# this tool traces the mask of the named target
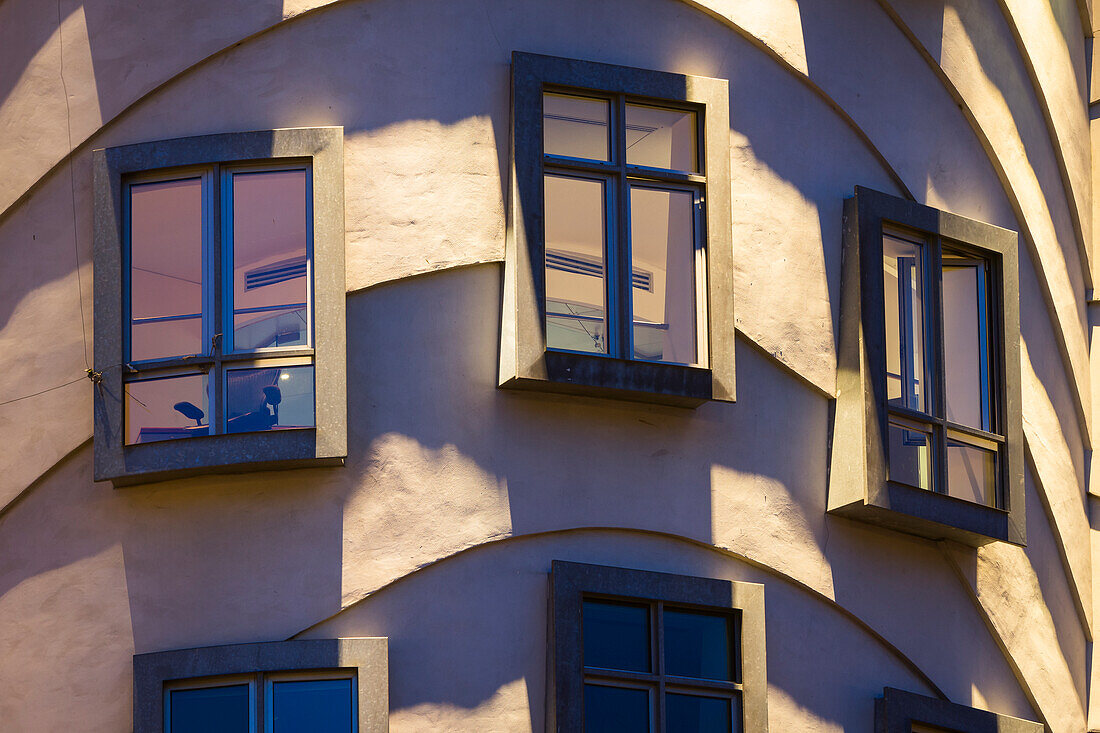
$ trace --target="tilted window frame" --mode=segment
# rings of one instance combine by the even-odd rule
[[[1018,236],[1015,232],[859,186],[845,204],[837,401],[834,414],[828,494],[828,512],[932,539],[947,538],[976,547],[996,540],[1025,545],[1024,455],[1021,409]],[[1004,430],[997,489],[1000,507],[991,507],[932,491],[888,481],[888,425],[882,236],[885,228],[900,228],[979,255],[989,263],[992,313],[994,384]]]
[[[94,193],[95,370],[102,375],[95,391],[95,480],[109,479],[118,486],[210,473],[343,464],[347,451],[347,429],[343,174],[343,128],[318,127],[219,134],[155,141],[93,151]],[[127,277],[125,270],[124,182],[129,176],[161,170],[215,165],[276,164],[309,159],[312,182],[313,309],[314,427],[285,431],[222,434],[125,446],[123,418],[125,313],[124,300]]]
[[[695,407],[709,400],[735,401],[732,223],[730,179],[728,81],[518,52],[512,53],[512,168],[500,348],[499,386],[509,388],[587,395]],[[705,343],[697,343],[697,349],[709,352],[698,356],[702,367],[547,349],[545,330],[545,265],[542,96],[543,90],[594,95],[619,95],[655,106],[687,107],[696,111],[705,182],[704,243],[706,269],[705,302],[695,306],[707,318]]]
[[[385,733],[388,729],[388,640],[384,637],[317,639],[251,643],[204,647],[138,654],[133,656],[133,733],[165,733],[165,693],[171,689],[199,688],[246,683],[250,684],[251,720],[257,733],[268,729],[263,723],[268,710],[267,691],[269,676],[303,678],[344,678],[354,674],[357,693],[352,705],[359,733]]]
[[[741,674],[741,705],[744,733],[768,733],[764,585],[554,560],[550,576],[551,593],[550,602],[547,731],[582,731],[584,718],[583,603],[586,596],[625,601],[657,602],[704,611],[739,611],[740,638],[737,644]]]
[[[914,693],[886,687],[883,692],[883,696],[875,699],[875,733],[912,733],[913,725],[922,725],[959,733],[1043,733],[1045,726],[1040,723],[978,709]]]

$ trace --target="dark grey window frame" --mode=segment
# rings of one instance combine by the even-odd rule
[[[589,395],[694,407],[710,400],[735,401],[733,264],[729,145],[728,81],[532,54],[514,51],[512,62],[512,181],[506,251],[499,379],[500,387]],[[698,116],[705,188],[705,233],[707,344],[709,350],[704,367],[660,363],[547,349],[545,330],[545,249],[543,219],[543,136],[542,95],[544,90],[597,95],[622,95],[633,101],[694,110]]]
[[[942,728],[947,733],[1042,733],[1046,728],[1040,723],[977,709],[944,700],[886,687],[882,697],[875,699],[875,733],[912,733],[913,724]]]
[[[133,733],[164,733],[164,692],[172,682],[195,682],[205,679],[216,685],[220,678],[257,679],[253,718],[262,722],[264,713],[264,685],[259,683],[264,674],[290,672],[354,672],[357,680],[358,733],[385,733],[388,729],[388,642],[386,637],[370,637],[263,642],[184,649],[134,655]],[[263,727],[257,725],[257,733],[262,733]]]
[[[855,196],[844,202],[844,241],[837,396],[831,445],[828,509],[831,513],[934,539],[946,538],[976,546],[999,540],[1021,545],[1026,543],[1021,402],[1018,249],[1017,233],[866,188],[856,186]],[[992,507],[888,480],[888,426],[882,237],[885,226],[905,229],[954,250],[972,253],[990,263],[992,347],[990,355],[1003,438],[998,471],[998,506]]]
[[[555,560],[551,567],[549,697],[547,703],[547,731],[583,731],[583,693],[584,681],[582,621],[583,602],[586,597],[631,601],[656,602],[703,610],[738,611],[740,635],[741,707],[744,733],[766,733],[768,729],[766,655],[763,585]]]
[[[195,474],[343,464],[347,451],[347,430],[343,172],[343,128],[321,127],[230,133],[155,141],[93,151],[94,197],[95,370],[102,376],[94,393],[95,480],[111,480],[117,486],[171,479]],[[313,358],[315,391],[315,428],[286,431],[226,434],[124,446],[123,406],[124,334],[124,181],[128,176],[157,170],[223,164],[301,162],[309,162],[312,177],[313,247]]]

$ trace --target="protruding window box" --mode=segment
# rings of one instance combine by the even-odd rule
[[[145,143],[95,151],[95,365],[101,377],[95,396],[95,477],[121,485],[213,472],[340,464],[346,454],[346,422],[342,136],[341,128],[305,128],[204,136]]]
[[[875,699],[875,733],[1043,733],[1045,726],[1040,723],[978,709],[940,699],[887,687],[883,692],[883,697]]]
[[[500,362],[500,386],[691,406],[710,400],[734,400],[734,344],[727,81],[521,53],[513,54],[513,186],[508,234]]]
[[[1017,251],[1016,233],[858,186],[854,197],[845,202],[844,251],[837,400],[833,431],[828,503],[829,512],[933,539],[945,538],[976,546],[999,540],[1023,545],[1025,541]]]

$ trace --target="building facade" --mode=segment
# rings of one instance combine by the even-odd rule
[[[1092,0],[241,0],[131,3],[10,0],[0,3],[0,458],[0,730],[716,731],[1065,732],[1100,730],[1095,691],[1093,550],[1100,489],[1091,481],[1093,417],[1094,250]]]

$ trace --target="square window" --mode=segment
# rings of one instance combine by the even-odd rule
[[[305,128],[167,140],[96,151],[96,371],[102,375],[96,394],[96,478],[127,484],[211,471],[340,464],[346,452],[346,426],[341,128]]]
[[[974,708],[939,699],[887,687],[882,697],[875,700],[875,730],[884,733],[1042,733],[1045,729],[1043,724]]]
[[[951,538],[974,546],[997,540],[1024,544],[1017,250],[1016,233],[857,186],[855,197],[846,203],[840,358],[829,502],[829,511],[932,538]]]
[[[228,645],[143,654],[134,656],[134,733],[382,733],[388,729],[387,641],[383,638],[351,638]]]
[[[722,733],[767,730],[763,616],[763,587],[759,585],[555,561],[552,568],[552,643],[554,662],[554,698],[549,706],[556,721],[549,727],[559,730],[612,731]]]
[[[500,386],[595,395],[694,406],[710,399],[734,400],[732,264],[728,145],[728,86],[725,81],[519,53],[513,55],[515,171],[506,267]]]

